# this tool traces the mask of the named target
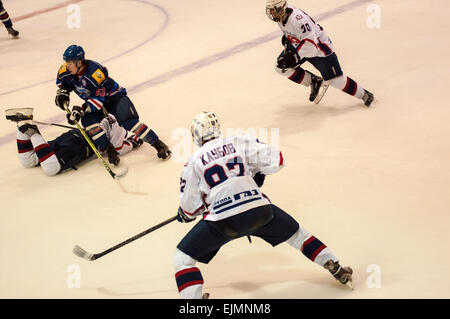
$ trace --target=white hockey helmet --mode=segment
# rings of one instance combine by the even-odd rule
[[[286,11],[285,10],[287,7],[287,0],[267,0],[266,3],[266,15],[273,21],[277,22],[281,22],[284,16]]]
[[[191,124],[191,132],[193,141],[197,146],[202,147],[203,143],[209,140],[220,137],[221,134],[220,129],[220,123],[218,117],[214,113],[210,112],[203,111],[195,116]]]

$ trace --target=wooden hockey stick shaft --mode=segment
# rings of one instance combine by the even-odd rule
[[[177,219],[177,216],[174,216],[136,235],[100,253],[94,254],[87,253],[85,250],[78,246],[74,246],[73,252],[78,256],[85,259],[92,261],[102,257],[105,255],[110,253],[148,234],[174,221]]]

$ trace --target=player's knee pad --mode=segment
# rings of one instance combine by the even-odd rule
[[[311,236],[308,231],[300,226],[296,233],[289,238],[286,242],[296,249],[301,249],[306,239]]]
[[[177,248],[174,254],[173,260],[173,264],[175,271],[176,272],[177,272],[184,269],[194,267],[194,266],[197,261]]]
[[[61,170],[61,166],[58,161],[56,157],[53,154],[54,158],[55,159],[51,158],[40,164],[44,172],[47,176],[54,176],[58,174]]]
[[[345,75],[341,75],[341,76],[336,77],[328,80],[327,83],[333,87],[337,89],[342,90],[344,89],[347,83],[347,78]]]
[[[19,160],[23,167],[26,168],[31,168],[36,166],[39,164],[39,160],[34,150],[26,152],[22,153],[19,153]]]

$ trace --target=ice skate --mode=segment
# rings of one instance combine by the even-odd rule
[[[309,99],[313,103],[318,95],[318,94],[323,82],[323,79],[313,74],[311,74],[311,81],[310,88],[311,86],[311,91]]]
[[[329,84],[326,82],[322,82],[322,84],[319,92],[314,100],[314,102],[315,104],[319,104],[324,96],[329,87]]]
[[[9,109],[5,110],[6,119],[14,122],[18,122],[22,121],[31,120],[33,119],[33,108],[11,108],[13,109]]]
[[[374,95],[370,92],[366,90],[364,90],[364,95],[362,99],[367,107],[369,107],[374,100]]]
[[[209,299],[210,294],[208,293],[203,293],[202,298],[203,299]]]
[[[353,272],[351,268],[347,266],[348,267],[341,267],[338,262],[334,262],[330,259],[324,266],[325,269],[329,270],[331,274],[335,277],[335,279],[342,283],[342,284],[347,285],[353,290],[352,276]]]
[[[165,143],[158,139],[157,141],[152,144],[152,145],[157,151],[157,156],[162,159],[164,160],[168,160],[171,156],[171,152],[168,147]]]
[[[13,28],[11,27],[9,28],[7,28],[8,34],[12,37],[16,39],[19,38],[19,32]]]

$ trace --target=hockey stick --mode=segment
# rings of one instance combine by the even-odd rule
[[[77,128],[75,127],[64,125],[53,123],[40,122],[40,121],[33,120],[32,119],[33,123],[41,125],[55,126],[60,127],[72,129]]]
[[[126,166],[124,170],[119,173],[114,173],[101,155],[89,137],[86,133],[86,132],[80,125],[76,120],[75,122],[76,126],[82,134],[85,139],[98,158],[101,160],[104,166],[110,175],[115,179],[120,179],[124,177],[128,173],[128,169]],[[72,115],[72,114],[68,107],[68,103],[67,102],[63,105],[65,109],[68,114]]]
[[[100,253],[94,254],[89,253],[79,246],[77,244],[73,249],[74,254],[84,259],[91,261],[95,260],[105,255],[110,253],[115,250],[128,244],[154,231],[176,220],[178,216],[174,216],[169,219],[146,230],[120,243]]]

